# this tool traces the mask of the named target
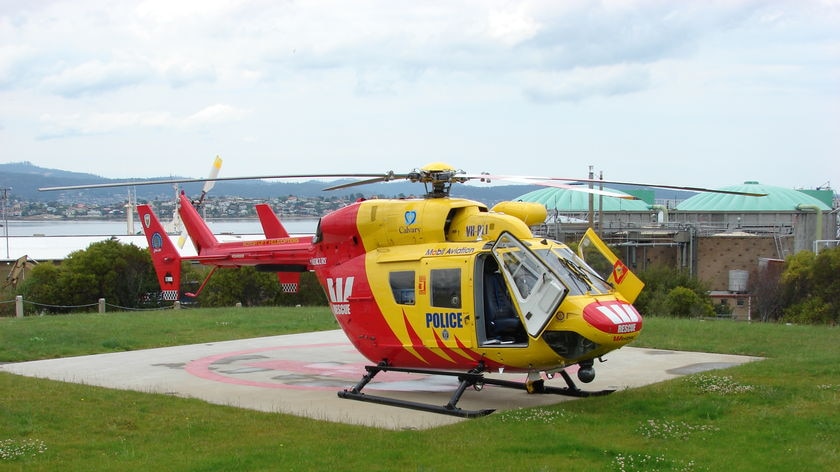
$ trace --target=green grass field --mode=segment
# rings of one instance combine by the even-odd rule
[[[837,328],[649,318],[636,346],[755,355],[769,359],[721,371],[707,372],[641,388],[539,408],[510,411],[431,430],[417,431],[386,431],[207,404],[202,401],[48,381],[0,373],[0,470],[51,470],[74,471],[116,470],[197,471],[234,470],[377,470],[426,471],[467,470],[568,471],[840,471],[840,332]],[[327,308],[274,308],[178,311],[0,319],[0,362],[17,361],[336,328]]]

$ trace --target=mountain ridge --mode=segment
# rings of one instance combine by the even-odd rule
[[[11,193],[15,198],[32,201],[124,201],[128,199],[129,187],[138,200],[164,200],[173,198],[176,190],[173,184],[144,185],[108,188],[41,192],[38,188],[93,184],[116,183],[130,181],[146,182],[173,179],[190,179],[190,177],[166,176],[138,179],[131,178],[113,179],[98,176],[94,174],[39,167],[27,161],[0,164],[0,187],[11,188]],[[370,184],[326,192],[324,188],[332,185],[353,182],[353,179],[337,179],[330,182],[315,180],[300,182],[280,182],[260,180],[252,181],[219,181],[211,192],[213,197],[223,196],[266,199],[292,195],[311,197],[338,197],[352,195],[360,195],[386,197],[404,197],[424,195],[425,191],[421,184],[404,181]],[[509,185],[487,186],[462,185],[453,187],[452,195],[481,201],[491,205],[504,200],[510,200],[541,187],[532,185]],[[185,183],[178,186],[189,195],[198,195],[201,191],[202,183]]]

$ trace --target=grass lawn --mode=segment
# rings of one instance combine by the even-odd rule
[[[207,404],[202,401],[108,389],[0,374],[0,470],[158,470],[363,470],[440,471],[465,469],[535,471],[840,471],[840,332],[838,328],[647,318],[645,330],[634,346],[766,356],[769,360],[690,376],[641,388],[546,407],[509,411],[426,431],[386,431]],[[0,362],[6,362],[336,328],[327,308],[273,308],[267,309],[189,310],[134,314],[77,315],[0,320]]]

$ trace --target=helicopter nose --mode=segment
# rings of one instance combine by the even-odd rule
[[[643,321],[641,316],[633,305],[619,300],[609,300],[607,301],[596,301],[586,306],[583,311],[583,317],[590,324],[601,331],[605,333],[621,336],[637,332],[641,330]]]

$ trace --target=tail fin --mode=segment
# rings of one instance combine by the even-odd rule
[[[201,255],[203,250],[209,249],[217,246],[219,243],[215,236],[194,207],[191,201],[182,193],[180,196],[180,202],[179,213],[183,224],[189,236],[192,241],[198,255]]]
[[[181,257],[159,220],[148,205],[137,205],[137,211],[140,218],[160,287],[163,299],[169,301],[179,300],[180,296]]]
[[[288,232],[268,204],[257,204],[255,207],[265,235],[267,239],[286,238],[290,237]],[[300,286],[300,272],[277,272],[278,280],[284,293],[298,293]]]
[[[266,238],[288,238],[289,234],[268,204],[257,204],[255,207]]]

